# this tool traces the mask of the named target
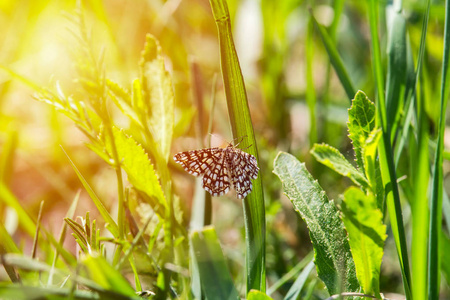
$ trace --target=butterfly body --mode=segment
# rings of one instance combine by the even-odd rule
[[[188,151],[179,153],[174,156],[174,160],[178,163],[182,165],[187,172],[195,176],[203,176],[203,188],[213,196],[221,196],[229,192],[231,185],[235,188],[238,198],[241,199],[245,198],[252,190],[252,183],[250,179],[257,179],[259,168],[255,157],[237,148],[230,143],[226,148],[219,148],[219,147]]]

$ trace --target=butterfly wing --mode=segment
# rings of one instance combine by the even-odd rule
[[[244,172],[251,178],[256,179],[258,175],[259,169],[256,158],[252,155],[248,153],[241,151],[238,149],[236,150],[241,152],[242,160],[241,158],[240,165],[244,168]]]
[[[222,148],[221,152],[215,153],[213,161],[204,175],[203,180],[203,188],[207,191],[213,196],[221,196],[229,192],[230,186],[230,179],[227,168],[224,153]]]
[[[231,177],[232,183],[236,191],[238,199],[244,199],[252,190],[252,185],[251,178],[256,178],[258,173],[259,168],[256,165],[256,171],[254,166],[249,166],[250,162],[250,157],[254,157],[238,149],[234,149],[228,153],[228,163],[230,166]]]
[[[211,166],[213,164],[217,154],[220,153],[221,148],[206,148],[208,149],[195,150],[177,153],[174,157],[175,162],[179,163],[189,174],[196,176],[200,176],[204,174]]]

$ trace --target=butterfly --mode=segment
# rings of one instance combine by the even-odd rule
[[[245,198],[252,191],[252,184],[251,179],[257,179],[259,169],[256,158],[252,155],[243,151],[230,143],[224,148],[214,147],[177,153],[174,157],[175,162],[181,164],[186,171],[195,176],[203,176],[203,188],[213,196],[221,196],[229,192],[231,186],[233,186],[239,199]]]

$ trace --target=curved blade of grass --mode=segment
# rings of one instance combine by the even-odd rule
[[[7,138],[6,142],[2,146],[2,152],[0,156],[0,181],[8,183],[13,169],[14,155],[17,147],[18,141],[18,135],[17,131],[10,131]]]
[[[21,205],[19,201],[15,196],[3,182],[0,182],[0,202],[3,202],[5,205],[10,207],[15,210],[18,216],[19,223],[25,232],[30,236],[34,236],[36,229],[36,225],[28,214]]]
[[[397,166],[399,160],[403,150],[405,144],[406,144],[410,126],[409,125],[411,121],[413,113],[413,105],[415,102],[418,107],[419,100],[417,97],[417,85],[420,79],[422,72],[422,66],[426,42],[429,14],[431,5],[431,1],[429,0],[427,2],[427,8],[423,18],[421,36],[420,45],[418,54],[417,65],[416,71],[414,75],[415,76],[411,82],[407,81],[407,85],[408,96],[407,101],[405,106],[407,110],[405,115],[403,124],[404,128],[396,150],[396,154],[395,161]],[[414,62],[412,62],[412,57],[409,59],[410,56],[412,56],[410,47],[411,48],[410,44],[408,44],[407,53],[408,58],[407,63],[407,70],[409,65],[413,66],[409,68],[414,68]],[[416,113],[420,125],[420,112],[421,108],[417,107]],[[407,74],[408,78],[411,75]],[[408,86],[408,82],[410,85],[412,86]]]
[[[445,10],[444,48],[441,77],[440,96],[440,110],[437,145],[435,156],[432,180],[431,200],[430,221],[429,241],[428,282],[428,295],[429,299],[439,299],[439,289],[440,281],[439,276],[440,270],[439,247],[439,241],[441,233],[442,219],[443,178],[443,159],[444,137],[446,118],[446,110],[450,85],[449,79],[450,45],[450,1],[447,0]]]
[[[270,295],[272,294],[279,288],[293,278],[298,275],[302,269],[304,269],[307,264],[312,261],[314,253],[313,251],[310,251],[303,259],[288,272],[283,275],[280,279],[267,289],[267,295],[271,296]]]
[[[7,253],[23,253],[19,249],[10,235],[6,229],[3,223],[4,222],[0,222],[0,247],[4,248],[0,251],[4,250]]]
[[[442,272],[448,283],[450,282],[450,261],[448,258],[448,254],[450,251],[450,240],[448,236],[442,231],[441,233],[440,248],[440,255],[442,263],[441,268]]]
[[[292,202],[295,208],[307,224],[315,253],[315,264],[319,278],[325,283],[330,295],[340,293],[342,288],[347,292],[355,292],[359,290],[359,285],[356,277],[355,266],[350,249],[343,223],[339,217],[339,213],[333,202],[329,201],[325,193],[317,182],[312,177],[306,168],[304,163],[300,163],[295,157],[287,153],[280,152],[275,159],[274,164],[274,172],[282,181],[284,192]]]
[[[336,72],[337,75],[350,101],[354,96],[356,92],[355,88],[354,88],[347,71],[339,54],[331,38],[327,32],[322,25],[320,25],[314,17],[313,13],[311,11],[311,17],[315,26],[318,30],[320,36],[327,52],[331,63]]]
[[[300,294],[307,279],[310,273],[314,267],[315,266],[314,262],[311,261],[303,270],[297,278],[296,280],[289,290],[284,299],[285,300],[292,300],[299,299]]]
[[[373,65],[377,87],[377,93],[378,99],[377,103],[378,113],[376,123],[381,123],[382,133],[382,137],[379,143],[380,167],[384,186],[387,187],[386,194],[386,201],[391,222],[393,234],[398,254],[406,298],[411,299],[411,288],[410,270],[407,251],[407,247],[400,201],[391,141],[391,135],[388,126],[384,90],[384,83],[380,47],[378,37],[378,25],[377,21],[378,13],[378,6],[379,2],[375,0],[370,0],[368,3],[368,9],[372,48],[372,57]]]
[[[427,275],[428,261],[428,244],[423,242],[428,239],[429,225],[429,212],[428,201],[423,201],[428,198],[428,189],[430,180],[429,163],[429,147],[428,122],[427,115],[425,111],[425,98],[418,97],[419,93],[416,89],[421,75],[422,65],[423,61],[431,1],[427,0],[427,9],[424,15],[422,26],[422,31],[419,52],[417,62],[417,69],[412,90],[412,100],[416,105],[416,110],[418,123],[417,134],[417,143],[410,147],[411,151],[411,175],[414,196],[411,202],[412,222],[412,230],[411,257],[414,264],[412,264],[412,290],[413,296],[417,299],[428,299]],[[409,119],[411,118],[413,110],[411,106],[406,119],[408,128],[404,129],[403,135],[406,136],[409,126]],[[398,152],[400,158],[403,137],[400,141]]]
[[[225,0],[209,0],[218,30],[222,73],[226,95],[228,110],[233,134],[234,138],[246,137],[241,144],[242,148],[248,147],[247,152],[254,155],[259,161],[256,143],[247,98],[245,87],[232,35],[229,12]],[[261,173],[253,183],[253,190],[243,201],[243,207],[245,220],[246,246],[247,292],[253,289],[259,290],[265,293],[265,218],[264,195],[263,196]]]
[[[200,276],[202,289],[206,299],[239,299],[239,295],[234,285],[231,277],[215,231],[213,227],[209,226],[201,230],[196,230],[191,233],[190,237],[193,251],[194,251],[197,265]]]
[[[386,85],[387,125],[392,134],[395,132],[398,125],[398,120],[400,112],[403,108],[403,104],[406,81],[406,57],[406,22],[401,10],[392,5],[393,6],[388,6],[391,13],[387,14],[388,20],[388,43],[387,47],[388,59],[387,80]]]
[[[41,299],[54,300],[63,300],[67,299],[76,300],[108,299],[127,300],[138,300],[143,299],[136,296],[132,297],[112,293],[102,295],[106,298],[101,298],[100,293],[95,291],[77,290],[73,291],[69,288],[49,287],[39,287],[19,285],[14,285],[2,283],[0,285],[0,296],[2,299],[31,300]]]
[[[53,284],[53,276],[57,260],[60,254],[65,258],[69,259],[73,259],[72,264],[75,265],[77,261],[70,255],[66,255],[68,254],[62,246],[64,242],[66,234],[67,228],[67,223],[63,220],[61,230],[58,241],[56,241],[51,234],[47,234],[47,236],[51,236],[53,238],[49,241],[56,245],[56,250],[55,255],[53,259],[52,266],[47,282],[47,285],[50,286]],[[73,218],[77,207],[81,192],[81,190],[78,190],[67,212],[66,213],[65,218]]]
[[[313,66],[314,45],[313,34],[314,30],[313,17],[311,16],[308,22],[307,32],[305,44],[306,60],[306,101],[308,106],[310,118],[310,123],[309,138],[310,148],[317,140],[317,129],[316,122],[317,124],[316,113],[316,103],[317,99],[314,85]]]
[[[107,290],[129,296],[134,296],[135,294],[134,290],[128,282],[120,273],[120,272],[110,265],[103,256],[95,256],[88,255],[83,258],[82,263],[86,268],[89,273],[89,278]]]
[[[103,218],[108,225],[107,227],[109,231],[113,234],[113,236],[117,238],[119,235],[119,230],[117,225],[101,201],[87,182],[81,173],[77,168],[73,162],[63,148],[62,149],[63,151],[67,157],[71,165],[81,182],[93,201],[100,213]]]

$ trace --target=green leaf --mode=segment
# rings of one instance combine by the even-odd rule
[[[375,190],[377,180],[376,173],[376,168],[378,168],[377,157],[377,149],[380,137],[381,137],[381,131],[378,129],[374,129],[369,135],[365,141],[362,148],[361,155],[363,158],[363,162],[365,173],[365,175],[371,186]]]
[[[382,134],[379,129],[374,129],[367,139],[363,148],[362,153],[364,161],[364,167],[366,176],[372,189],[376,196],[377,207],[383,211],[384,209],[384,188],[381,176],[381,172],[377,154],[378,145]]]
[[[147,195],[152,201],[156,200],[156,202],[149,203],[154,207],[159,203],[163,208],[165,205],[165,198],[159,181],[152,164],[148,157],[147,153],[145,151],[133,138],[126,135],[123,131],[113,127],[113,134],[119,159],[123,168],[128,176],[128,180],[134,187]],[[109,152],[112,152],[111,143],[107,140],[107,148]]]
[[[167,163],[169,157],[174,125],[174,95],[171,77],[165,68],[164,59],[160,45],[152,35],[147,34],[145,48],[142,54],[142,59],[140,63],[142,70],[143,79],[142,82],[145,92],[144,96],[147,104],[150,115],[148,119],[153,132],[156,144],[160,149],[161,154]]]
[[[96,256],[86,255],[82,260],[83,265],[86,266],[89,273],[89,278],[107,290],[130,296],[134,296],[135,294],[134,290],[125,278],[106,261],[104,257],[100,256]]]
[[[250,291],[247,295],[247,300],[272,300],[274,299],[264,293],[260,291],[256,290],[250,290]]]
[[[368,188],[369,184],[364,176],[360,171],[353,167],[337,149],[330,146],[326,144],[315,144],[313,148],[310,152],[318,161],[330,168],[336,172],[351,179],[355,184]]]
[[[231,277],[215,231],[213,227],[209,226],[200,230],[192,232],[190,237],[198,268],[202,289],[207,300],[208,299],[240,299]]]
[[[375,126],[375,106],[362,91],[358,91],[352,101],[352,105],[348,112],[349,115],[347,124],[348,126],[349,136],[352,141],[357,163],[359,169],[365,172],[364,162],[362,156],[363,148],[366,142]]]
[[[304,163],[300,163],[295,157],[287,153],[280,152],[275,159],[274,164],[274,173],[281,179],[285,193],[292,202],[294,206],[308,226],[312,243],[315,251],[315,264],[319,278],[324,282],[330,294],[333,295],[341,292],[340,287],[342,283],[343,291],[350,292],[355,292],[359,290],[359,285],[356,278],[355,265],[351,253],[345,230],[342,222],[339,217],[339,213],[332,201],[329,201],[325,193],[316,181],[312,177],[305,167]]]
[[[131,98],[127,91],[125,90],[118,84],[108,79],[106,82],[109,92],[110,97],[123,114],[127,116],[134,122],[139,125],[140,128],[143,128],[143,124],[141,122],[137,112],[131,105]],[[139,83],[139,79],[135,79],[133,83],[133,94],[135,89],[136,81]],[[140,84],[139,87],[140,89]]]
[[[379,287],[380,268],[383,255],[384,242],[386,238],[386,227],[383,223],[383,214],[377,207],[375,197],[371,194],[366,195],[359,188],[351,187],[345,192],[342,204],[343,221],[348,234],[350,246],[355,264],[357,277],[360,284],[366,294],[374,295],[379,298],[381,297]]]

